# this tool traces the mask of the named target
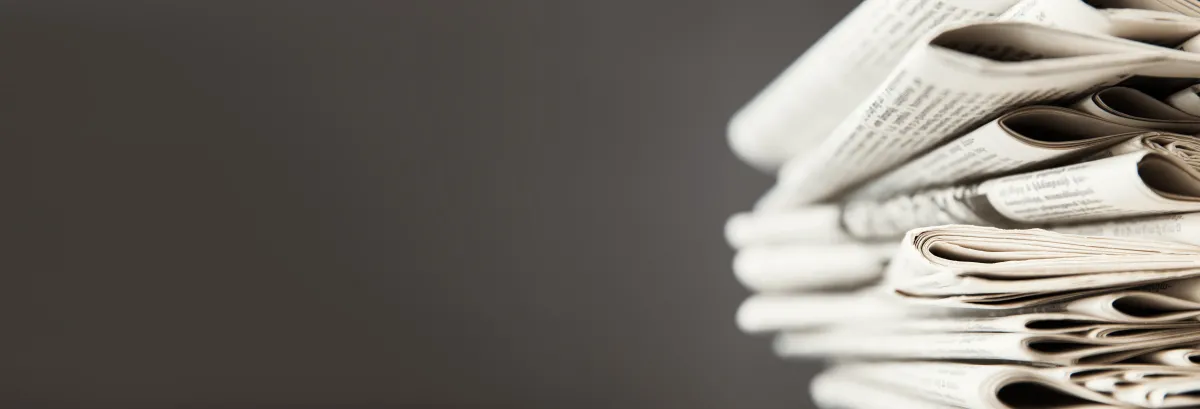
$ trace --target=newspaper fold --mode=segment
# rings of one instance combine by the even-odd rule
[[[1200,315],[1200,303],[1167,295],[1144,291],[1118,291],[1110,293],[1099,294],[1062,302],[1061,304],[1064,310],[1087,315],[1096,319],[1114,322],[1147,324],[1145,323],[1159,323],[1186,320],[1196,320]],[[1182,281],[1194,281],[1197,279],[1186,279]],[[1169,281],[1162,284],[1172,283]]]
[[[1130,361],[1151,364],[1164,365],[1176,367],[1184,367],[1200,369],[1200,345],[1191,345],[1186,347],[1174,348],[1152,352],[1148,354],[1134,358]]]
[[[1190,134],[1200,132],[1200,118],[1184,112],[1135,89],[1124,87],[1112,87],[1097,92],[1071,106],[1072,108],[1112,122],[1134,127]]]
[[[1194,85],[1174,93],[1167,97],[1165,102],[1177,109],[1191,115],[1200,116],[1200,85]]]
[[[1174,134],[1149,134],[1133,138],[1107,149],[1092,157],[1093,159],[1120,155],[1144,151],[1160,153],[1179,160],[1188,165],[1191,169],[1200,171],[1200,139],[1194,136]]]

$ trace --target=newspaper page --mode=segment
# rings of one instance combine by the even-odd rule
[[[1071,109],[1046,106],[1031,106],[1012,111],[947,144],[941,146],[872,181],[848,195],[850,200],[876,200],[923,188],[948,186],[955,183],[996,176],[1017,170],[1043,166],[1052,161],[1070,159],[1146,133],[1144,129],[1112,123]]]
[[[895,333],[970,333],[974,332],[997,333],[1015,333],[1069,335],[1087,338],[1132,340],[1157,337],[1170,331],[1200,331],[1200,322],[1193,320],[1179,320],[1155,322],[1117,323],[1083,314],[1067,313],[1033,312],[991,317],[907,317],[903,319],[851,321],[839,323],[843,326],[867,327],[877,331],[885,331]],[[804,328],[784,326],[770,330],[791,331]]]
[[[1140,151],[1063,167],[990,180],[980,185],[978,191],[997,214],[1008,220],[1026,224],[1054,222],[1095,220],[1129,216],[1200,211],[1200,172],[1179,158],[1154,151]],[[977,200],[976,204],[983,207],[983,201]]]
[[[988,311],[1001,315],[1063,312],[1083,315],[1106,322],[1138,324],[1175,322],[1189,320],[1200,320],[1200,304],[1195,297],[1167,294],[1162,290],[1178,283],[1194,282],[1197,278],[1177,278],[1175,273],[1166,273],[1167,278],[1160,280],[1148,275],[1140,275],[1150,280],[1143,283],[1123,284],[1112,287],[1103,287],[1074,290],[1040,290],[983,294],[963,294],[955,296],[938,296],[926,297],[900,292],[911,302],[932,307],[949,307]]]
[[[872,322],[891,320],[913,316],[932,316],[949,314],[949,309],[908,304],[889,292],[873,288],[847,293],[775,294],[755,294],[743,302],[737,311],[737,324],[742,331],[752,333],[775,331],[782,329],[811,329],[850,322],[868,321]]]
[[[896,249],[895,243],[879,244],[846,243],[832,245],[806,244],[759,246],[742,249],[734,256],[733,269],[738,280],[749,289],[760,292],[803,291],[859,287],[877,280],[882,276],[884,267]]]
[[[1195,116],[1200,116],[1200,85],[1194,85],[1176,92],[1167,97],[1165,102],[1179,110]]]
[[[1200,170],[1200,138],[1188,135],[1168,134],[1151,134],[1143,137],[1134,138],[1113,146],[1090,157],[1089,159],[1098,159],[1143,151],[1158,152],[1173,157],[1188,165],[1195,170]]]
[[[812,398],[815,404],[822,409],[875,409],[879,408],[898,409],[958,409],[959,407],[930,401],[911,395],[909,391],[898,388],[895,389],[858,379],[835,369],[823,371],[815,377],[810,387]]]
[[[1196,382],[1200,373],[1200,368],[1137,364],[1122,364],[1116,365],[1076,366],[1071,367],[1038,369],[1041,375],[1066,380],[1092,390],[1112,397],[1123,403],[1139,407],[1165,408],[1186,407],[1194,407],[1198,403],[1195,397],[1198,391]]]
[[[1187,377],[1182,379],[1158,379],[1153,381],[1120,386],[1113,391],[1113,395],[1120,401],[1143,407],[1170,408],[1197,407],[1200,403],[1200,380],[1193,377]]]
[[[737,321],[743,332],[754,333],[787,330],[810,330],[837,325],[859,325],[898,332],[926,331],[941,332],[1021,332],[1047,334],[1059,334],[1087,332],[1099,337],[1119,335],[1119,331],[1136,328],[1180,328],[1200,325],[1200,296],[1185,297],[1164,293],[1161,289],[1177,282],[1197,281],[1193,279],[1169,281],[1130,290],[1113,291],[1109,289],[1075,292],[1063,301],[1051,302],[1012,303],[996,308],[998,302],[981,305],[970,301],[922,303],[902,298],[893,293],[884,294],[874,288],[851,293],[783,294],[756,294],[744,301],[738,310]]]
[[[1200,213],[1178,214],[1127,219],[1098,223],[1069,225],[1053,227],[1051,230],[1063,233],[1083,235],[1145,238],[1200,245]]]
[[[1200,345],[1191,345],[1185,347],[1173,348],[1159,351],[1155,351],[1142,356],[1136,357],[1130,360],[1132,362],[1192,368],[1200,369]]]
[[[738,309],[737,322],[742,331],[753,333],[786,330],[809,330],[836,325],[860,325],[897,331],[974,332],[1020,332],[1054,334],[1096,331],[1095,336],[1110,336],[1115,331],[1137,328],[1179,328],[1200,325],[1200,278],[1160,282],[1125,290],[1073,291],[1065,300],[1056,302],[1039,302],[978,305],[974,303],[915,303],[898,295],[888,287],[874,287],[847,293],[788,294],[784,293],[751,295]]]
[[[765,170],[773,170],[787,160],[818,143],[883,81],[902,58],[905,51],[925,33],[942,24],[990,18],[1008,9],[1017,0],[867,0],[862,3],[763,90],[734,116],[729,124],[728,135],[732,149],[748,163]]]
[[[1135,127],[1189,134],[1200,132],[1200,117],[1190,115],[1135,89],[1124,87],[1112,87],[1095,93],[1071,106],[1081,111],[1112,122]]]
[[[854,201],[845,205],[842,214],[842,223],[847,233],[862,240],[898,237],[911,228],[954,223],[1007,227],[1015,227],[1100,221],[1125,217],[1200,211],[1200,173],[1184,159],[1162,149],[1146,149],[1102,159],[988,180],[980,184],[930,190],[883,201]],[[1134,144],[1145,144],[1140,139]]]
[[[1200,52],[1200,35],[1186,41],[1177,48],[1183,51],[1195,53]]]
[[[1038,369],[1041,375],[1054,379],[1063,380],[1086,386],[1090,389],[1103,393],[1111,393],[1118,385],[1109,381],[1118,380],[1132,382],[1140,382],[1155,378],[1169,376],[1193,376],[1200,374],[1200,370],[1188,368],[1177,368],[1131,362],[1129,363],[1093,365],[1079,365]]]
[[[908,391],[915,396],[958,407],[990,409],[997,408],[1029,407],[1028,403],[1041,402],[1045,404],[1056,403],[1072,408],[1089,403],[1096,403],[1098,407],[1110,407],[1121,404],[1108,396],[1083,388],[1068,380],[1046,375],[1034,368],[1012,365],[975,365],[956,363],[920,362],[916,363],[845,363],[834,366],[830,371],[844,377],[870,383],[892,389]],[[1016,389],[1019,393],[1003,393]],[[1024,386],[1042,386],[1020,388]]]
[[[1200,294],[1179,294],[1189,288],[1194,290],[1197,286],[1198,278],[1162,282],[1134,289],[1098,294],[1062,302],[1048,308],[1054,310],[1061,310],[1084,315],[1107,322],[1139,324],[1160,323],[1187,321],[1196,321],[1200,316]],[[1171,286],[1181,286],[1180,290],[1172,291]]]
[[[1149,284],[1200,275],[1200,246],[1136,239],[1069,235],[1037,229],[1021,230],[1007,230],[977,226],[949,225],[915,229],[906,235],[896,256],[885,270],[886,283],[900,293],[910,296],[958,296],[962,295],[1073,291]]]
[[[822,243],[839,244],[856,242],[841,226],[842,212],[840,208],[828,204],[815,207],[809,206],[772,213],[743,213],[735,215],[727,223],[727,238],[735,249],[761,245]],[[1183,213],[1157,216],[1126,218],[1110,221],[1054,225],[1049,229],[1062,233],[1085,235],[1144,238],[1200,245],[1200,213]],[[819,237],[837,237],[837,239],[823,239]],[[803,220],[802,224],[792,222],[796,220]],[[803,226],[821,226],[807,229]]]
[[[1136,9],[1107,9],[1100,12],[1105,15],[1109,25],[1101,32],[1114,36],[1167,47],[1176,47],[1200,34],[1200,18],[1193,16],[1187,16],[1173,12]]]
[[[778,184],[756,204],[761,209],[780,209],[827,199],[873,175],[878,174],[947,139],[973,129],[1008,110],[1027,105],[1068,100],[1117,83],[1133,75],[1179,78],[1200,78],[1200,55],[1104,36],[1085,34],[1024,23],[992,22],[954,26],[936,33],[914,46],[885,82],[812,151],[789,162],[780,170]]]
[[[941,332],[951,333],[996,332],[1042,334],[1076,334],[1087,337],[1106,338],[1155,336],[1146,330],[1185,329],[1200,330],[1200,309],[1192,302],[1190,309],[1169,310],[1177,305],[1167,303],[1162,314],[1152,311],[1156,306],[1141,307],[1133,303],[1139,294],[1161,297],[1170,300],[1167,296],[1149,293],[1122,294],[1107,300],[1108,304],[1094,301],[1078,306],[1071,301],[1062,306],[1054,305],[1037,308],[989,311],[941,307],[899,302],[888,303],[868,298],[860,304],[849,301],[864,298],[838,294],[791,294],[755,295],[746,300],[738,310],[737,321],[743,331],[749,333],[814,330],[835,326],[851,326],[898,333]],[[1094,311],[1103,305],[1115,311]],[[817,304],[822,301],[831,301],[828,307]],[[1045,312],[1060,309],[1065,312]],[[1144,312],[1148,315],[1133,315]]]
[[[1200,343],[1200,331],[1195,330],[1144,339],[1133,340],[1090,338],[1066,335],[1016,333],[905,333],[865,332],[845,330],[832,330],[821,332],[785,332],[778,336],[774,345],[778,355],[785,357],[827,357],[873,359],[943,359],[1005,361],[1055,365],[1094,364],[1113,363],[1143,355],[1157,349]]]
[[[840,218],[841,208],[834,205],[813,205],[789,211],[741,213],[733,215],[725,224],[725,238],[732,248],[739,249],[752,246],[807,243],[820,244],[832,244],[853,243],[854,239],[842,230]]]
[[[1160,11],[1176,13],[1193,17],[1200,17],[1200,5],[1190,0],[1089,0],[1090,3],[1098,7],[1117,9],[1139,9]]]
[[[1075,31],[1109,35],[1141,42],[1171,47],[1176,47],[1200,33],[1200,18],[1186,15],[1174,11],[1134,8],[1116,8],[1098,9],[1081,0],[1022,0],[997,18],[1002,21],[1025,21]]]
[[[820,376],[888,390],[901,391],[915,397],[957,407],[982,408],[1058,408],[1085,409],[1135,406],[1161,408],[1187,407],[1195,404],[1195,383],[1200,377],[1200,370],[1125,364],[1105,365],[1080,365],[1052,368],[1041,368],[1004,364],[991,365],[944,362],[921,362],[903,363],[875,362],[871,363],[839,363]]]

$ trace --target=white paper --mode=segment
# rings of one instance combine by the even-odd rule
[[[867,0],[862,3],[734,116],[729,125],[728,131],[731,147],[743,159],[761,169],[775,169],[787,160],[819,143],[884,80],[913,44],[930,30],[942,24],[987,18],[999,14],[1017,0]]]

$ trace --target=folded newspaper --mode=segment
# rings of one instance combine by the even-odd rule
[[[1128,407],[1178,408],[1200,406],[1200,369],[1131,364],[1089,365],[1042,368],[1015,365],[918,362],[914,363],[850,363],[837,365],[814,381],[813,393],[819,402],[832,407],[871,407],[841,405],[861,405],[856,394],[875,395],[876,389],[896,398],[904,407],[923,408],[1095,408]]]
[[[1154,132],[1137,135],[1073,163],[948,187],[931,189],[881,200],[853,200],[838,206],[809,206],[783,210],[755,212],[760,223],[748,227],[751,217],[738,214],[726,229],[734,245],[747,241],[785,241],[802,231],[811,238],[825,237],[852,240],[883,240],[897,238],[910,229],[939,224],[958,223],[1007,227],[1023,227],[1101,221],[1127,217],[1200,211],[1200,137]],[[955,164],[948,167],[926,166],[933,169],[918,184],[939,185],[991,174],[955,168],[972,162],[968,156],[945,162]],[[1054,159],[1052,149],[1042,149],[1047,154],[1030,161],[999,159],[1013,169]],[[916,161],[941,162],[939,149]],[[1016,111],[1018,118],[1035,110]],[[1064,122],[1058,122],[1085,132],[1084,128]],[[905,173],[909,177],[923,178],[914,171]],[[766,226],[776,226],[773,239]],[[983,160],[996,159],[997,155],[986,154]],[[1091,140],[1110,138],[1111,134],[1096,137]],[[974,141],[967,141],[966,145],[980,145]],[[932,182],[933,177],[946,182]]]
[[[912,230],[906,235],[885,273],[887,284],[898,293],[911,299],[968,306],[1000,299],[1008,300],[1019,299],[1027,306],[1042,300],[1058,300],[1066,293],[1130,287],[1200,276],[1200,246],[1196,245],[1138,239],[1072,235],[1036,229],[1024,230],[1006,230],[981,226],[949,225]]]
[[[1200,0],[866,0],[731,118],[727,132],[732,150],[753,167],[777,174],[777,183],[746,212],[734,215],[725,223],[725,238],[737,253],[731,262],[735,278],[752,293],[737,310],[736,323],[745,333],[773,336],[775,352],[786,358],[833,358],[833,366],[812,381],[812,401],[825,408],[1015,408],[1200,407],[1200,137]]]

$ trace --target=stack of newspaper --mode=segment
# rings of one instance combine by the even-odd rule
[[[739,309],[736,322],[747,333],[775,335],[774,349],[784,357],[832,358],[833,365],[813,381],[813,399],[824,408],[1017,408],[1200,407],[1200,137],[1200,0],[866,0],[738,113],[729,124],[730,146],[748,164],[777,173],[777,183],[749,212],[733,215],[726,225],[726,238],[737,251],[733,267],[738,280],[755,293]]]

